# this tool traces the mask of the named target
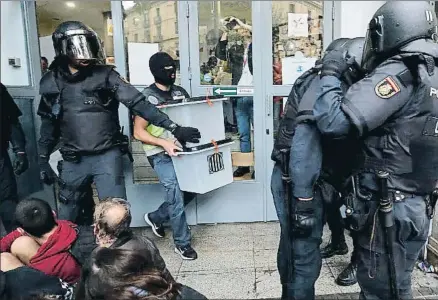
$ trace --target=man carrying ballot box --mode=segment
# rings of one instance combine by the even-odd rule
[[[197,257],[197,253],[191,246],[191,237],[190,230],[188,226],[184,209],[185,203],[184,194],[181,190],[178,182],[171,157],[177,155],[177,151],[182,150],[175,144],[177,142],[169,132],[163,128],[152,125],[146,120],[136,115],[134,123],[134,136],[137,140],[141,141],[149,162],[157,174],[160,182],[164,187],[166,192],[164,203],[155,211],[151,213],[146,213],[144,217],[146,222],[151,226],[155,235],[161,238],[165,236],[163,223],[169,222],[173,232],[173,236],[175,244],[175,252],[181,256],[183,260],[195,260]],[[163,52],[159,52],[150,57],[149,66],[151,71],[155,79],[155,83],[144,89],[142,93],[149,102],[155,105],[159,105],[171,101],[176,101],[185,99],[190,97],[185,89],[174,84],[176,76],[176,66],[174,61],[171,56]],[[183,139],[189,142],[195,143],[199,142],[200,134],[198,131]]]

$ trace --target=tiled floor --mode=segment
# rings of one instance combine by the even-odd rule
[[[183,261],[173,251],[173,244],[170,231],[165,239],[159,239],[154,236],[149,228],[138,229],[139,233],[146,235],[156,242],[165,260],[169,270],[179,282],[186,284],[196,289],[211,299],[256,299],[279,298],[281,293],[281,287],[279,283],[279,277],[276,267],[276,255],[279,237],[279,223],[273,222],[269,223],[232,224],[192,226],[193,245],[200,257],[194,261]],[[343,299],[356,299],[359,288],[357,284],[350,287],[342,287],[333,283],[336,277],[348,263],[349,255],[337,256],[323,261],[321,274],[316,284],[316,292],[319,298],[334,298],[327,295],[343,294]],[[422,295],[436,294],[438,287],[438,276],[431,274],[424,274],[415,267],[413,278],[413,286],[418,299],[426,299]],[[324,237],[324,245],[328,240],[329,234],[325,228]],[[351,250],[351,239],[347,241]]]

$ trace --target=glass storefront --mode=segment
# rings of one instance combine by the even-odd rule
[[[153,78],[149,70],[149,58],[158,51],[165,51],[173,57],[177,66],[177,84],[181,85],[193,96],[221,95],[228,98],[223,107],[226,135],[234,141],[232,156],[234,183],[204,195],[199,195],[187,214],[190,223],[198,223],[272,220],[276,219],[269,189],[272,162],[270,156],[275,135],[285,102],[296,78],[313,65],[320,56],[323,48],[329,41],[323,40],[331,30],[331,19],[323,18],[333,3],[318,1],[215,1],[109,1],[89,2],[75,1],[59,2],[37,0],[33,12],[36,16],[40,56],[47,58],[47,64],[43,59],[36,69],[44,72],[55,56],[51,38],[52,32],[62,21],[79,20],[93,28],[101,37],[107,56],[107,63],[116,65],[118,71],[140,90],[152,83]],[[132,138],[131,146],[135,161],[132,165],[127,160],[126,187],[134,211],[149,211],[162,201],[162,188],[147,160],[140,143]],[[129,112],[123,107],[118,114],[126,128],[131,120]],[[143,225],[142,216],[133,215],[134,226]]]

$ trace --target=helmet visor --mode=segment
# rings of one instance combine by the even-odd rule
[[[92,35],[74,35],[66,38],[62,42],[63,51],[69,58],[79,60],[101,60],[105,58],[105,56],[99,39]]]
[[[382,52],[383,50],[384,33],[383,30],[383,16],[379,16],[372,19],[369,25],[365,39],[365,43],[363,49],[362,60],[361,64],[362,68],[368,71],[371,71],[378,54]]]

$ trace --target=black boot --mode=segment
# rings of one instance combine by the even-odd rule
[[[342,286],[350,286],[356,284],[357,282],[356,274],[357,270],[357,265],[354,263],[350,263],[338,276],[335,282],[339,285]]]
[[[235,171],[234,170],[233,177],[243,177],[245,174],[250,173],[250,168],[248,167],[238,167]]]
[[[345,241],[340,241],[342,242],[336,243],[330,242],[329,244],[320,250],[321,256],[321,258],[329,258],[336,255],[344,255],[348,253],[348,247]]]

